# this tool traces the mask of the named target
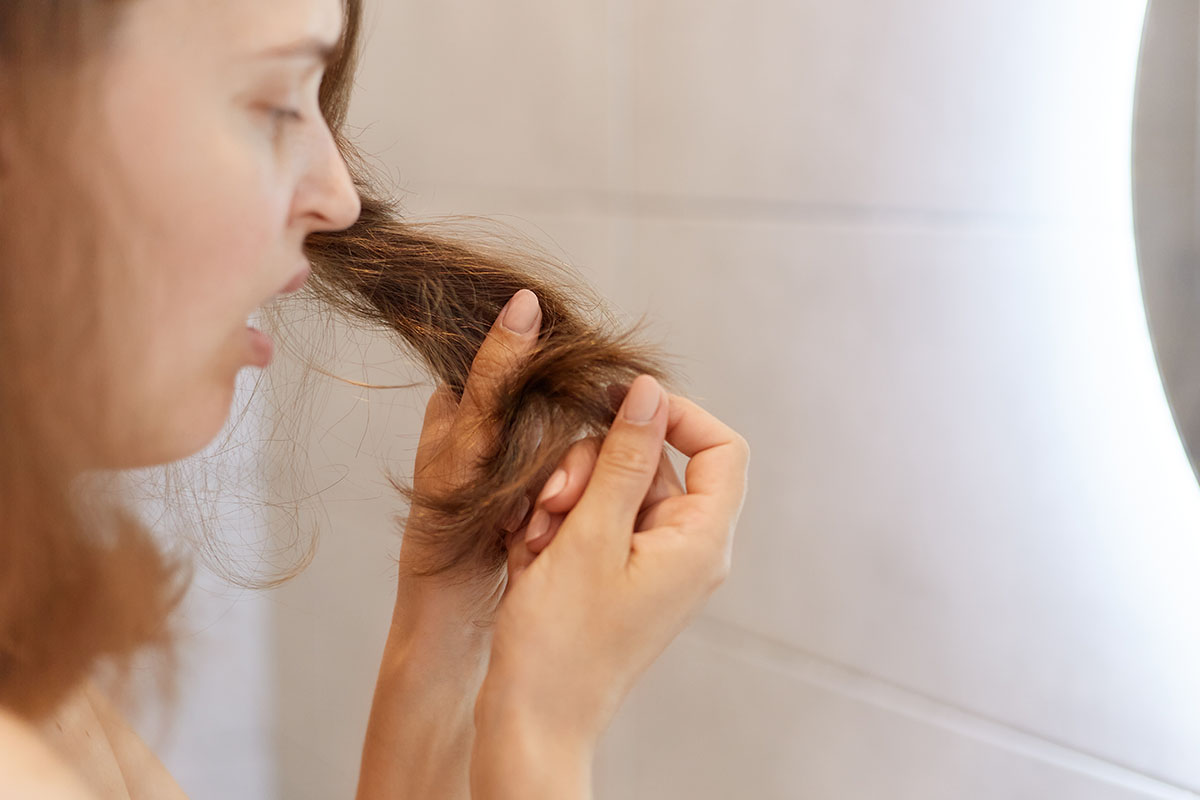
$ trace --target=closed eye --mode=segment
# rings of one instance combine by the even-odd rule
[[[276,122],[302,122],[304,118],[301,112],[297,109],[285,107],[270,107],[268,110]]]

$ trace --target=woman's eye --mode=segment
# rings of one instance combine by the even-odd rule
[[[263,103],[256,107],[257,113],[261,114],[266,121],[272,140],[277,141],[283,138],[288,132],[291,127],[299,125],[305,121],[303,113],[297,108],[289,106],[278,106],[268,103]]]
[[[303,117],[300,111],[296,109],[284,107],[271,107],[269,110],[273,120],[278,123],[284,123],[299,122],[303,121]]]

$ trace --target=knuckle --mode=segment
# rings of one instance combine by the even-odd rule
[[[599,437],[593,436],[578,440],[572,444],[568,455],[587,460],[594,461],[599,454],[603,440]]]
[[[693,534],[698,531],[703,529],[709,522],[710,516],[708,512],[694,505],[681,506],[676,513],[676,526],[683,530]]]
[[[728,547],[700,542],[690,542],[685,548],[688,552],[689,571],[695,578],[697,585],[701,586],[710,593],[723,584],[731,572],[731,559]]]
[[[472,363],[471,370],[472,374],[487,378],[494,378],[505,375],[513,370],[522,354],[516,342],[506,341],[492,335],[487,338],[481,346]]]
[[[499,379],[505,373],[504,364],[489,354],[481,354],[481,356],[474,361],[471,370],[471,376],[478,380],[489,382]]]
[[[656,454],[653,458],[642,449],[630,443],[620,443],[615,445],[610,444],[609,449],[605,454],[605,460],[609,468],[614,472],[623,476],[641,477],[652,473],[657,467],[659,459]]]

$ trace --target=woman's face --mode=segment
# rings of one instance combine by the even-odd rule
[[[343,25],[341,0],[147,0],[131,3],[104,58],[99,102],[103,130],[93,157],[107,164],[122,215],[123,269],[132,277],[120,304],[123,332],[134,355],[114,378],[118,427],[105,451],[105,467],[132,467],[166,462],[197,452],[219,433],[231,406],[236,375],[243,366],[262,365],[266,355],[247,329],[247,315],[288,288],[294,289],[308,268],[301,249],[308,233],[344,229],[358,219],[359,199],[318,107],[318,89],[324,68],[322,49],[335,45]]]

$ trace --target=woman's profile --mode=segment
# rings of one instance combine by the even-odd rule
[[[734,530],[744,499],[749,449],[742,437],[671,387],[658,353],[581,310],[593,303],[585,287],[565,283],[523,260],[406,221],[376,182],[343,130],[359,45],[363,0],[6,0],[0,7],[0,483],[0,797],[173,798],[184,794],[96,679],[99,667],[120,669],[147,647],[171,653],[172,616],[187,585],[187,566],[166,553],[136,514],[86,496],[84,476],[175,462],[201,450],[227,421],[238,372],[271,364],[275,344],[245,320],[262,306],[302,290],[363,325],[386,328],[426,366],[438,385],[427,406],[412,480],[392,479],[409,504],[399,561],[397,598],[364,741],[358,797],[588,798],[595,745],[629,690],[727,575]],[[689,459],[682,479],[664,454],[667,444]]]

